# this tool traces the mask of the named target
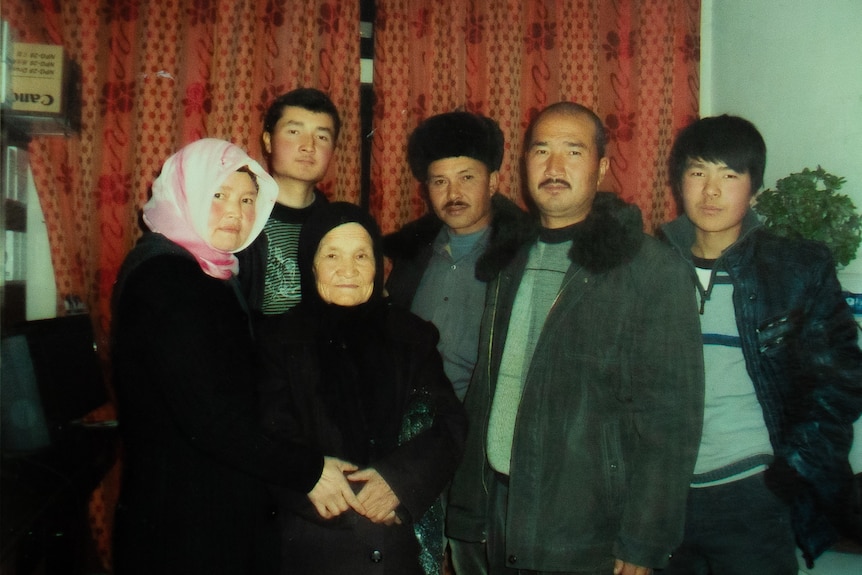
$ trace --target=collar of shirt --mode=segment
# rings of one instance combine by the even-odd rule
[[[434,251],[441,252],[447,254],[452,260],[456,262],[469,255],[478,251],[481,253],[486,247],[488,240],[490,227],[487,227],[482,230],[469,234],[462,235],[450,233],[448,228],[444,226],[441,230],[434,242]]]

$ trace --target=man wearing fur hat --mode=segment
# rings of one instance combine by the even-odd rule
[[[447,506],[447,536],[461,542],[452,549],[487,565],[463,573],[517,574],[646,575],[663,566],[682,536],[687,491],[700,436],[703,401],[703,362],[696,304],[684,269],[665,246],[643,233],[640,211],[610,193],[596,192],[608,167],[603,124],[591,110],[566,101],[545,108],[534,120],[525,139],[526,186],[540,226],[489,286],[480,336],[478,362],[464,403],[471,421],[464,458],[452,482]]]
[[[393,260],[393,267],[387,282],[387,290],[392,300],[435,324],[440,332],[439,348],[444,361],[444,368],[459,398],[463,400],[477,357],[479,326],[484,305],[486,284],[515,252],[529,226],[527,214],[501,194],[497,194],[504,142],[502,131],[493,119],[466,112],[457,111],[432,116],[421,123],[410,136],[408,147],[408,161],[413,174],[422,185],[422,193],[430,208],[429,213],[385,238],[383,251]]]

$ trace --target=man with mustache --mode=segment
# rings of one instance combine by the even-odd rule
[[[527,214],[499,192],[499,173],[504,151],[504,137],[496,121],[483,116],[460,110],[428,117],[411,134],[408,144],[408,160],[412,173],[421,184],[420,193],[430,208],[427,214],[384,238],[384,251],[393,264],[386,288],[393,302],[432,322],[440,332],[439,347],[445,370],[459,399],[464,400],[477,358],[479,327],[483,312],[487,283],[512,257],[531,227]],[[455,563],[454,568],[459,572],[470,573],[471,567]],[[435,541],[445,542],[442,532],[431,537]],[[455,561],[460,555],[453,551],[452,557]],[[441,532],[441,524],[434,528]]]
[[[663,566],[682,536],[687,488],[697,452],[703,405],[703,368],[696,305],[691,288],[675,284],[688,281],[686,269],[666,246],[643,233],[640,211],[611,194],[597,191],[609,165],[604,127],[593,111],[572,102],[558,102],[539,113],[528,130],[524,148],[526,185],[539,226],[532,237],[489,285],[479,343],[479,357],[465,402],[470,420],[465,456],[450,488],[447,512],[447,533],[460,562],[476,566],[459,575],[575,574],[644,575]]]
[[[464,398],[477,357],[479,326],[484,305],[486,284],[514,253],[529,227],[527,215],[509,199],[499,193],[499,170],[503,159],[504,141],[502,132],[494,120],[472,113],[457,111],[432,116],[422,122],[409,137],[408,160],[413,175],[421,184],[421,194],[430,208],[429,213],[384,238],[384,251],[394,264],[387,282],[387,290],[392,300],[435,324],[440,332],[439,348],[444,361],[444,367],[460,400]]]

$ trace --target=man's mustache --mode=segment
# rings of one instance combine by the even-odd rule
[[[565,180],[556,178],[551,178],[541,182],[539,185],[539,189],[549,185],[553,185],[562,186],[568,189],[571,189],[571,185]]]

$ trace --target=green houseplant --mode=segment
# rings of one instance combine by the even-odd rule
[[[831,249],[834,259],[839,266],[845,266],[854,258],[862,237],[862,220],[850,198],[837,192],[845,182],[844,178],[829,174],[819,166],[814,171],[806,168],[799,172],[777,180],[775,189],[762,190],[756,197],[754,209],[763,219],[766,227],[778,235],[786,237],[800,237],[822,241]]]

